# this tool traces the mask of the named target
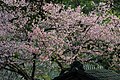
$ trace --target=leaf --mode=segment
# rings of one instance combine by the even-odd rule
[[[82,4],[83,5],[84,5],[82,9],[82,12],[86,14],[90,14],[88,13],[95,9],[95,6],[93,1],[87,1]]]
[[[103,20],[102,23],[103,24],[107,24],[112,20],[109,18],[107,18]]]
[[[42,75],[42,76],[44,79],[45,80],[51,80],[50,76],[46,75]]]
[[[31,28],[30,24],[31,23],[27,24],[24,26],[26,30],[32,32],[32,26]]]
[[[77,41],[73,43],[73,46],[78,46],[82,43],[79,41]]]
[[[14,53],[14,58],[18,58],[19,57],[19,53],[17,52]]]

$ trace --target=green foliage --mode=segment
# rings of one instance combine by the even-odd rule
[[[120,16],[120,1],[118,0],[113,0],[113,3],[112,1],[102,0],[45,0],[45,2],[50,3],[50,2],[64,4],[66,9],[67,8],[70,6],[73,8],[75,8],[80,5],[82,8],[83,13],[88,14],[90,14],[88,13],[95,9],[95,7],[98,7],[100,3],[105,2],[103,3],[107,3],[111,5],[111,10],[109,12],[113,14],[118,16],[119,18]],[[10,9],[11,10],[15,11],[17,8],[16,6],[9,6],[2,1],[0,1],[1,5],[0,5],[3,9],[5,7]],[[30,2],[30,4],[35,4],[39,2],[36,0],[26,0],[26,2]],[[27,7],[25,6],[20,9],[26,11],[27,11]],[[42,0],[41,2],[40,0],[41,6],[44,5]],[[43,13],[41,12],[40,12],[41,14]]]
[[[19,58],[20,56],[18,52],[15,52],[14,54],[14,58]]]
[[[14,72],[9,71],[4,69],[3,68],[0,72],[0,80],[24,80],[26,79],[22,79],[24,78],[20,75]]]
[[[96,8],[95,7],[95,6],[93,1],[84,2],[87,3],[83,6],[82,11],[83,13],[87,14]],[[83,4],[84,4],[84,3],[83,2]]]
[[[111,8],[111,13],[119,17],[120,19],[120,1],[118,0],[113,0],[113,4],[111,5],[112,9]]]
[[[102,23],[102,24],[106,24],[110,22],[112,20],[109,18],[107,18],[103,20]]]
[[[88,14],[90,14],[88,13],[95,9],[95,5],[93,0],[62,0],[62,2],[65,6],[65,9],[69,7],[70,6],[72,8],[76,8],[77,6],[81,6],[82,8],[83,13]]]
[[[25,30],[32,32],[32,27],[30,22],[29,24],[27,24],[23,27],[25,27]]]

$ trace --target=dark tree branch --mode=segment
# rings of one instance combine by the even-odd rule
[[[14,63],[9,63],[9,62],[5,65],[9,67],[9,68],[4,67],[4,69],[9,70],[9,71],[17,73],[24,77],[25,80],[31,80],[31,77],[27,74],[28,73],[24,70],[18,65]]]
[[[34,80],[35,73],[36,65],[36,55],[37,54],[33,53],[33,65],[32,69],[33,67],[31,76],[32,80]]]

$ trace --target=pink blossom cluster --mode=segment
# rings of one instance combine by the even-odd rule
[[[54,25],[53,27],[55,27],[60,31],[61,29],[61,33],[62,35],[64,34],[68,34],[72,32],[75,32],[77,30],[81,31],[81,26],[78,24],[82,24],[90,26],[90,28],[88,32],[87,31],[87,36],[88,36],[93,39],[99,39],[97,38],[101,39],[114,42],[115,43],[119,43],[120,39],[119,37],[120,29],[119,30],[120,19],[115,16],[111,15],[104,14],[100,16],[97,16],[97,14],[95,11],[93,15],[91,12],[91,14],[87,16],[88,15],[82,14],[80,7],[78,7],[75,9],[71,9],[70,7],[66,10],[62,10],[60,13],[59,11],[62,7],[58,5],[48,4],[47,3],[44,9],[50,13],[50,20],[49,18],[46,22],[49,24]],[[107,19],[108,17],[110,20],[111,21],[106,24],[103,23],[103,20]],[[47,9],[48,8],[50,9]],[[52,19],[54,20],[51,20]],[[119,31],[116,31],[117,30]]]
[[[67,48],[75,50],[79,49],[81,51],[78,53],[83,53],[84,55],[84,52],[89,53],[91,53],[95,55],[103,55],[106,53],[98,49],[94,50],[83,49],[82,46],[85,46],[83,45],[73,46],[72,43],[77,41],[81,41],[81,43],[86,41],[90,39],[97,40],[95,39],[102,40],[103,40],[107,42],[112,42],[110,43],[115,44],[120,43],[120,28],[119,23],[120,25],[120,19],[113,15],[110,15],[106,13],[99,15],[99,16],[97,15],[98,13],[94,11],[90,15],[86,15],[82,13],[80,7],[78,7],[75,9],[71,9],[70,7],[66,10],[61,10],[63,5],[62,6],[55,4],[46,4],[44,7],[45,10],[48,11],[48,19],[44,22],[42,22],[46,25],[52,25],[53,28],[56,28],[56,32],[55,33],[59,38],[63,39],[64,43],[63,45],[66,46],[62,48],[60,47],[62,51],[62,54],[63,54],[64,49]],[[61,55],[64,59],[70,60],[76,56],[77,55],[72,55],[70,52],[69,55]],[[87,26],[89,28],[84,32],[82,32],[83,28]],[[112,52],[110,51],[112,50],[113,52],[113,46],[111,49],[110,46],[108,47],[108,51]],[[103,22],[108,19],[110,19],[111,20],[107,23]],[[90,60],[87,58],[83,58],[80,60],[84,61],[84,59],[86,60]],[[77,37],[76,39],[73,37]]]

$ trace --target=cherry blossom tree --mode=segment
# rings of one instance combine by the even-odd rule
[[[19,1],[15,0],[9,0],[11,1],[2,0],[4,1],[0,1],[3,10],[0,11],[0,66],[0,70],[4,69],[12,71],[17,73],[24,77],[24,79],[29,80],[34,80],[40,76],[44,77],[43,78],[56,67],[60,67],[62,69],[64,68],[66,63],[71,63],[76,57],[83,62],[91,62],[96,63],[96,62],[108,69],[115,69],[119,70],[120,63],[119,57],[120,29],[120,20],[117,16],[109,14],[107,14],[107,11],[111,8],[106,8],[105,9],[106,5],[99,5],[98,7],[87,14],[84,14],[84,9],[86,9],[81,6],[78,6],[74,8],[69,7],[69,5],[67,9],[63,9],[67,6],[63,4],[56,4],[50,3],[52,2],[47,3],[43,1],[38,1],[34,2],[33,0],[23,0]],[[58,66],[51,66],[55,64],[56,64],[56,62]],[[105,13],[103,14],[100,13]]]

